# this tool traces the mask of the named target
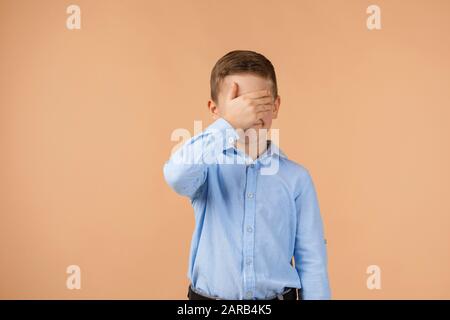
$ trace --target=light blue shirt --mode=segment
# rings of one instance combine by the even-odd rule
[[[307,169],[291,160],[269,139],[267,150],[254,161],[246,154],[233,145],[240,135],[224,118],[219,118],[199,134],[191,138],[176,151],[164,165],[164,175],[167,182],[178,194],[189,197],[195,216],[195,228],[192,238],[187,276],[194,290],[206,296],[237,300],[273,298],[287,287],[302,288],[302,299],[331,299],[328,276],[326,244],[321,216],[314,184]]]

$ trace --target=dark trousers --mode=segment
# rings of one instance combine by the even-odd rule
[[[283,295],[279,295],[279,296],[273,299],[267,299],[270,300],[302,300],[302,289],[294,288],[284,288],[287,292]],[[208,297],[202,295],[197,293],[192,290],[191,285],[189,285],[187,298],[188,296],[189,300],[223,300],[221,299],[215,299]]]

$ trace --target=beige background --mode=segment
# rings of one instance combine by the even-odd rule
[[[450,1],[212,1],[208,0],[172,1],[48,1],[0,0],[0,298],[136,298],[155,299],[186,298],[188,251],[195,220],[188,199],[177,196],[163,181],[162,167],[176,143],[169,139],[174,128],[185,128],[193,132],[193,120],[202,120],[205,128],[211,121],[207,111],[210,71],[217,59],[232,49],[251,49],[265,54],[276,67],[282,100],[279,118],[273,127],[281,129],[280,146],[291,158],[309,168],[317,188],[328,241],[330,281],[335,299],[450,298],[450,168],[450,43]],[[369,31],[366,27],[366,8],[375,3],[382,9],[382,31]],[[66,30],[66,7],[74,2],[81,7],[82,30]],[[69,290],[65,287],[67,265],[78,264],[82,271],[82,290]],[[373,263],[382,269],[382,290],[366,289],[366,268]]]

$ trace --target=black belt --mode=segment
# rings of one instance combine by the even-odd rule
[[[272,299],[266,299],[269,300],[301,300],[302,298],[301,293],[302,295],[302,290],[297,288],[291,288],[289,287],[284,290],[282,294],[280,294],[274,298]],[[189,285],[187,298],[188,296],[189,300],[225,300],[220,298],[215,298],[202,295],[196,292],[192,289],[191,285]]]

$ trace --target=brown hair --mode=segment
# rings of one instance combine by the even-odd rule
[[[272,82],[272,93],[275,98],[278,94],[276,77],[274,68],[271,62],[263,55],[253,51],[243,50],[236,50],[228,53],[218,60],[212,70],[210,79],[211,97],[212,100],[217,103],[221,83],[224,78],[229,75],[241,73],[252,73],[271,80]]]

